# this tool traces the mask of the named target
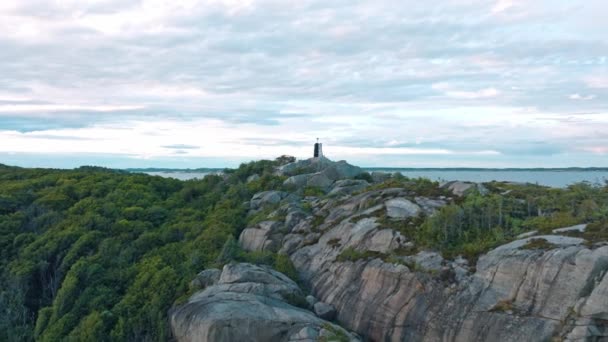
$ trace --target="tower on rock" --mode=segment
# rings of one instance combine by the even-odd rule
[[[319,143],[319,139],[317,137],[317,141],[314,146],[314,158],[318,158],[323,157],[322,147],[322,143]]]

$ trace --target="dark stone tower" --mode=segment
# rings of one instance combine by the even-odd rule
[[[323,156],[322,147],[322,143],[319,143],[318,140],[319,140],[317,137],[317,141],[314,146],[314,158],[318,158]]]

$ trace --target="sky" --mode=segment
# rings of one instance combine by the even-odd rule
[[[242,162],[287,154],[302,158],[311,157],[316,138],[321,138],[327,157],[369,167],[527,167],[608,166],[608,3],[604,0],[440,0],[436,1],[384,0],[201,0],[1,0],[0,9],[0,164],[69,168],[87,164],[114,167],[233,167]]]

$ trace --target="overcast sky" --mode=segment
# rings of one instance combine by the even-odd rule
[[[275,0],[141,0],[1,0],[0,9],[0,163],[25,166],[74,167],[85,163],[115,167],[232,167],[240,162],[286,154],[309,158],[316,137],[323,139],[326,156],[365,166],[444,167],[527,167],[608,166],[608,0],[451,0],[427,1],[391,0]]]

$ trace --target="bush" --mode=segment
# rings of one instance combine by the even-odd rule
[[[341,252],[338,256],[336,261],[344,262],[348,261],[355,262],[359,260],[364,260],[378,258],[384,259],[388,256],[379,252],[369,251],[357,251],[352,247],[348,247]]]
[[[308,186],[304,188],[303,192],[303,196],[308,197],[306,196],[316,197],[320,197],[325,195],[325,190],[324,192],[322,188],[316,187]]]
[[[354,179],[360,180],[364,180],[371,184],[372,182],[373,184],[373,179],[370,173],[366,172],[364,172],[354,177]]]
[[[520,249],[525,250],[548,250],[554,248],[558,247],[557,246],[549,242],[545,239],[541,238],[534,238],[529,240],[526,244],[520,247]]]
[[[275,257],[274,264],[274,268],[278,271],[284,274],[297,283],[299,283],[299,276],[297,271],[294,265],[288,255],[279,253]]]

